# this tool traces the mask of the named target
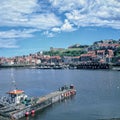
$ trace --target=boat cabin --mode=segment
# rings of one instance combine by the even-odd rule
[[[26,97],[27,99],[27,95],[25,95],[23,90],[14,90],[9,92],[8,91],[9,97],[11,102],[17,104],[21,103],[21,101],[25,100]]]

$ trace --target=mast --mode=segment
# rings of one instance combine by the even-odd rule
[[[16,86],[16,82],[14,78],[14,75],[13,70],[15,69],[11,69],[11,76],[12,86],[12,90],[11,90],[8,92],[6,93],[10,95],[9,96],[11,103],[17,104],[21,103],[21,100],[25,100],[26,97],[27,99],[27,95],[25,95],[23,90],[18,90]]]
[[[14,70],[15,69],[11,68],[11,80],[12,86],[12,90],[16,90],[17,88],[16,82],[14,78],[14,72],[13,74]]]

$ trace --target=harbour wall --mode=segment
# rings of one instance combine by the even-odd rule
[[[104,63],[96,63],[92,62],[94,63],[90,62],[91,63],[87,62],[89,63],[76,63],[62,64],[53,64],[55,65],[50,64],[46,64],[32,65],[23,65],[25,64],[19,65],[0,65],[0,68],[23,68],[38,69],[111,69],[116,70],[120,68],[120,65],[118,64]]]

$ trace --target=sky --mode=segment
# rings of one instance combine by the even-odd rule
[[[93,42],[101,40],[112,39],[116,40],[120,39],[120,0],[64,0],[0,0],[0,57],[11,57],[25,55],[29,55],[30,53],[34,53],[45,50],[49,50],[50,47],[59,48],[66,48],[74,44],[79,44],[83,45],[87,44],[89,45],[93,44]]]

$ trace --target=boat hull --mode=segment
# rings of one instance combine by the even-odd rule
[[[19,106],[19,108],[7,112],[1,111],[0,112],[1,115],[12,120],[17,120],[23,117],[28,116],[31,114],[33,114],[32,112],[34,109],[34,113],[39,110],[41,110],[59,101],[61,101],[70,97],[76,94],[76,90],[74,89],[66,89],[62,90],[56,91],[42,97],[34,98],[32,98],[32,102],[28,105]]]

